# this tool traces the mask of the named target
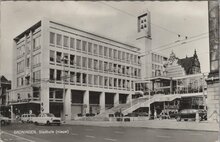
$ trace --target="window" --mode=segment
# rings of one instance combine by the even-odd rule
[[[112,65],[114,64],[110,63],[109,64],[109,69],[108,69],[111,73],[113,70]]]
[[[108,77],[104,77],[104,86],[108,86]]]
[[[86,85],[87,81],[87,74],[83,73],[82,76],[83,74],[82,79],[82,83],[85,83]]]
[[[98,60],[94,60],[94,70],[98,70]]]
[[[114,78],[114,87],[117,87],[117,80],[118,79]]]
[[[37,71],[33,72],[33,82],[39,82],[40,80],[40,71]]]
[[[77,42],[76,45],[77,43],[76,48],[78,51],[81,51],[81,40],[77,39]]]
[[[112,58],[112,50],[113,49],[109,48],[109,58]]]
[[[70,82],[75,82],[76,80],[76,79],[75,76],[76,78],[75,72],[70,72]]]
[[[55,53],[57,54],[56,57],[56,61],[57,63],[61,63],[61,61],[62,53],[60,52]]]
[[[74,38],[70,38],[70,47],[71,49],[75,49],[75,39]]]
[[[108,48],[106,47],[104,47],[104,56],[107,57],[107,52],[108,54],[107,50],[108,52]]]
[[[28,57],[26,61],[26,67],[28,67],[29,69],[30,63],[30,58]]]
[[[88,53],[92,54],[92,43],[89,42],[88,45]]]
[[[87,58],[86,57],[82,57],[82,66],[83,68],[87,68]]]
[[[76,56],[76,65],[79,67],[81,67],[81,56]]]
[[[127,57],[126,61],[127,60],[129,63],[130,59],[130,54],[128,53],[126,53]]]
[[[113,55],[114,59],[117,59],[117,50],[115,48],[113,52],[115,53]]]
[[[57,70],[56,75],[56,80],[61,81],[61,70]]]
[[[88,58],[88,68],[91,69],[92,69],[92,59],[90,58]]]
[[[103,76],[99,76],[99,85],[102,86],[103,86]]]
[[[94,85],[98,85],[98,75],[94,75]]]
[[[134,55],[134,62],[136,65],[137,61],[137,55]]]
[[[33,56],[33,66],[38,66],[40,63],[40,54],[37,54]]]
[[[82,50],[83,52],[87,52],[87,43],[88,42],[84,41],[82,43]]]
[[[56,60],[54,59],[55,57],[55,51],[50,51],[50,61],[53,62]]]
[[[70,55],[70,65],[75,65],[75,61],[73,60],[75,60],[75,56],[74,55]]]
[[[17,72],[20,73],[24,71],[24,60],[23,60],[17,63]]]
[[[99,70],[102,71],[103,69],[103,61],[100,61],[99,59]]]
[[[55,33],[51,32],[50,33],[50,42],[51,44],[55,44]]]
[[[50,80],[54,80],[54,72],[55,74],[54,70],[55,69],[50,69]]]
[[[91,84],[92,84],[92,75],[90,73],[88,76],[88,83]]]
[[[63,46],[65,47],[69,47],[69,37],[65,36],[64,35],[64,39]]]
[[[94,44],[93,51],[93,52],[96,56],[98,53],[98,52],[97,49],[98,51],[97,47],[98,49],[97,44]]]
[[[69,58],[68,53],[64,53],[64,64],[68,64]]]
[[[118,59],[121,60],[122,59],[121,56],[121,51],[118,51]]]
[[[103,56],[103,46],[99,45],[99,56]]]
[[[57,34],[57,38],[56,45],[61,46],[62,44],[62,36],[59,34]]]
[[[76,75],[77,79],[77,83],[81,83],[81,73],[77,73]]]
[[[122,52],[122,59],[124,62],[125,58],[125,52]]]
[[[109,81],[109,86],[112,87],[112,78],[110,76]]]
[[[33,48],[34,50],[40,48],[40,36],[39,36],[33,39]]]
[[[104,62],[104,71],[108,71],[108,62]]]

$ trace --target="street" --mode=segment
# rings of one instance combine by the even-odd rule
[[[1,133],[1,139],[3,142],[7,141],[16,142],[161,142],[159,141],[168,142],[215,142],[218,138],[218,132],[193,131],[174,130],[162,129],[135,128],[115,127],[106,127],[84,126],[79,126],[69,125],[65,124],[60,126],[36,126],[33,124],[28,124],[16,123],[8,126],[3,126]]]

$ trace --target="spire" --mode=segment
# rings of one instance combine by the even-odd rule
[[[196,48],[194,51],[194,55],[193,56],[194,58],[198,58]]]

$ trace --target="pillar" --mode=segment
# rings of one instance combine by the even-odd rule
[[[118,105],[119,105],[119,93],[115,93],[114,98],[114,107]]]
[[[105,110],[105,93],[103,92],[101,92],[100,96],[99,100],[100,98],[100,113],[103,113]]]
[[[84,94],[83,101],[84,108],[82,109],[84,109],[83,112],[84,114],[89,113],[89,92],[87,89]]]
[[[43,113],[49,113],[50,112],[49,105],[50,105],[49,98],[49,86],[48,88],[47,83],[43,83],[41,84],[40,99],[40,103],[41,101],[40,108],[40,112]]]
[[[65,120],[71,120],[71,90],[70,89],[66,89],[65,95],[64,98],[64,112]]]

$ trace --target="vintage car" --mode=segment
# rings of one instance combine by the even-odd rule
[[[198,114],[198,119],[199,121],[206,120],[207,120],[207,112],[205,110],[189,109],[185,109],[181,110],[181,111],[177,113],[176,118],[177,121],[185,120],[186,121],[191,120],[195,121],[196,119],[196,114]]]
[[[7,117],[4,117],[4,116],[0,114],[0,118],[1,126],[5,125],[9,125],[11,123],[11,119]]]
[[[33,122],[33,117],[37,117],[36,116],[35,114],[22,114],[20,120],[21,118],[21,122],[24,123],[24,122],[31,123]]]
[[[37,116],[39,117],[33,117],[33,119],[32,120],[35,125],[44,124],[49,125],[53,124],[60,125],[61,123],[61,118],[56,117],[51,113],[42,113]]]

